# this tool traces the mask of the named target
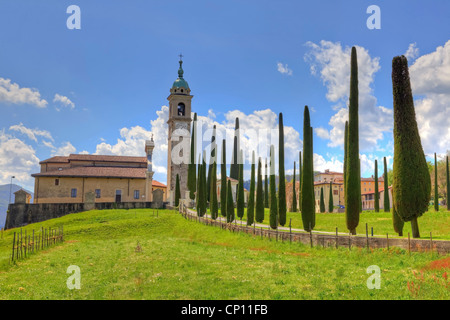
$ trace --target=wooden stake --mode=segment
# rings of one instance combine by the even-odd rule
[[[338,227],[336,227],[336,249],[338,249]]]
[[[387,248],[389,252],[389,242],[388,233],[386,234],[387,238]]]
[[[15,246],[16,232],[14,232],[13,240],[12,251],[12,261],[14,261],[14,252]]]
[[[410,234],[408,231],[408,250],[410,256],[411,254],[411,247],[410,238]]]

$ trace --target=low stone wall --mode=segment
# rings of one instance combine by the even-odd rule
[[[209,218],[201,217],[196,216],[194,212],[185,208],[181,208],[181,214],[187,219],[194,220],[207,225],[211,225],[235,232],[242,232],[256,236],[265,237],[279,241],[292,241],[301,242],[307,245],[329,247],[346,247],[350,249],[356,247],[374,249],[397,247],[408,251],[423,252],[428,252],[432,250],[440,254],[445,254],[450,253],[450,241],[436,240],[410,239],[393,239],[376,237],[372,237],[328,234],[321,233],[293,232],[268,229],[268,227],[246,226],[244,221],[243,226],[238,223],[227,223],[223,221],[213,220]]]
[[[47,220],[57,218],[68,214],[91,210],[118,209],[156,208],[164,209],[167,203],[143,202],[122,202],[118,203],[112,202],[106,203],[51,203],[47,204],[43,203],[33,204],[19,203],[9,204],[5,225],[5,229],[9,229]]]

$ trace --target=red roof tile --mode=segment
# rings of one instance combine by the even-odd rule
[[[81,154],[70,154],[68,158],[69,161],[92,161],[113,162],[130,162],[147,163],[147,161],[146,157],[127,156],[105,155],[101,155]]]
[[[40,164],[45,163],[68,163],[68,157],[62,156],[54,156],[54,157],[41,161],[40,160]]]

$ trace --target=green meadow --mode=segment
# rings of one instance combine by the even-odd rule
[[[28,233],[34,229],[64,226],[65,242],[50,247],[14,264],[10,264],[11,246],[14,229],[6,231],[0,241],[0,299],[353,299],[450,299],[450,289],[447,275],[450,265],[448,257],[427,253],[408,253],[398,248],[370,250],[355,248],[311,248],[302,244],[276,241],[233,232],[187,220],[176,212],[167,210],[158,210],[158,217],[151,208],[134,210],[114,210],[92,211],[74,214],[24,227]],[[66,283],[71,274],[67,274],[67,268],[72,265],[79,266],[81,274],[81,289],[68,290]],[[381,289],[369,289],[366,282],[372,274],[367,274],[367,267],[377,265],[381,271]],[[339,215],[318,215],[317,225],[322,229],[334,228],[339,219]],[[367,213],[373,223],[383,233],[389,222],[385,221],[387,214]],[[443,212],[441,220],[441,233],[448,229],[448,212]],[[440,215],[429,212],[420,219],[422,230],[426,230],[426,215]],[[291,217],[299,217],[299,213],[292,213]]]

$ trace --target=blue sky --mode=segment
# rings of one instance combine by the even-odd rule
[[[226,128],[233,127],[235,115],[241,114],[243,125],[265,127],[276,124],[278,113],[282,111],[289,138],[285,168],[291,168],[301,146],[304,105],[312,107],[312,126],[316,128],[314,139],[315,165],[317,169],[339,169],[343,158],[340,136],[345,115],[347,96],[347,55],[352,45],[357,45],[360,68],[360,89],[365,97],[360,97],[360,130],[365,132],[360,143],[364,177],[372,174],[371,162],[384,156],[392,158],[392,100],[391,61],[394,56],[408,53],[418,120],[425,152],[444,154],[450,147],[450,75],[450,66],[449,21],[450,3],[446,1],[368,1],[356,0],[334,1],[86,1],[19,1],[0,2],[0,116],[0,183],[8,183],[11,175],[15,175],[18,183],[32,188],[34,181],[29,175],[38,171],[38,162],[57,154],[86,152],[90,153],[143,155],[142,141],[153,132],[160,147],[155,149],[156,179],[165,183],[166,151],[162,145],[167,140],[164,124],[165,108],[170,87],[177,76],[179,52],[183,54],[185,77],[193,93],[193,111],[204,117],[208,125],[215,123]],[[81,8],[81,30],[70,30],[66,27],[67,7],[74,4]],[[381,30],[369,30],[365,24],[369,16],[366,12],[369,5],[378,5],[381,10]],[[445,74],[437,80],[433,76],[438,69]]]

